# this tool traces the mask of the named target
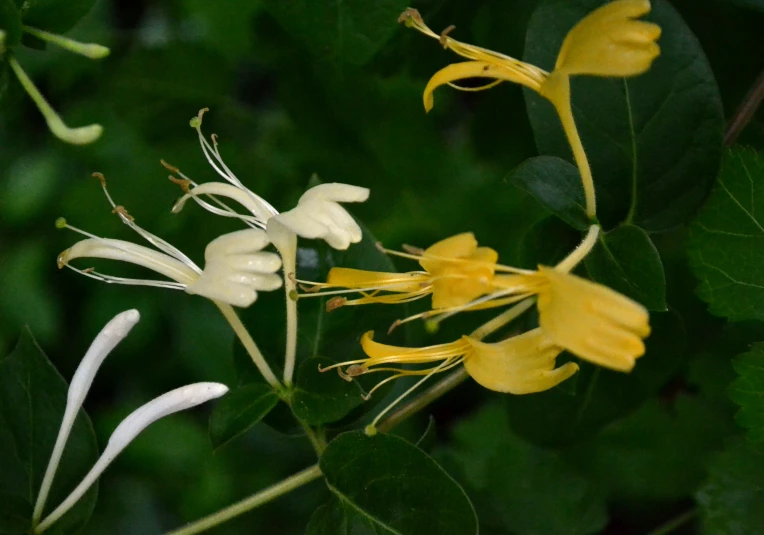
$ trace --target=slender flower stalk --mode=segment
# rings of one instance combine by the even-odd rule
[[[226,386],[219,383],[195,383],[168,392],[147,403],[136,410],[121,422],[112,434],[101,456],[81,482],[62,503],[41,522],[33,532],[37,534],[42,533],[52,526],[63,515],[82,497],[108,466],[125,448],[139,434],[147,427],[159,419],[179,411],[188,409],[210,400],[224,395],[228,390]]]
[[[32,519],[33,525],[38,525],[51,487],[66,444],[77,415],[86,397],[96,373],[107,356],[127,335],[141,318],[137,310],[128,310],[117,315],[104,327],[96,337],[80,363],[73,377],[68,390],[66,407],[55,445],[48,464],[36,502]]]

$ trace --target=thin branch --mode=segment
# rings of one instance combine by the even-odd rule
[[[675,517],[648,533],[648,535],[667,535],[673,532],[680,527],[693,519],[698,513],[697,509],[693,508]]]
[[[756,112],[764,97],[764,71],[762,71],[756,80],[727,126],[724,137],[724,145],[728,147],[733,145],[742,131],[752,118]]]

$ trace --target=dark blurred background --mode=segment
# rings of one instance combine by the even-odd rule
[[[202,106],[211,108],[204,121],[205,132],[218,134],[224,159],[242,181],[281,210],[291,208],[314,172],[322,179],[371,187],[371,200],[352,210],[390,248],[405,243],[424,246],[454,233],[472,229],[481,242],[498,250],[504,263],[524,263],[522,235],[546,213],[530,198],[504,181],[509,170],[536,152],[520,88],[508,85],[477,94],[438,90],[434,112],[425,115],[420,97],[428,76],[455,58],[433,41],[400,26],[384,47],[363,67],[332,60],[286,23],[283,12],[255,0],[101,0],[67,36],[111,46],[112,56],[97,63],[57,49],[18,51],[19,60],[70,127],[99,121],[106,130],[101,140],[87,147],[71,147],[52,137],[31,101],[19,94],[3,106],[0,131],[0,352],[8,353],[25,323],[67,379],[97,332],[116,312],[137,307],[143,320],[103,366],[86,405],[102,445],[119,420],[138,405],[169,389],[197,380],[235,382],[231,358],[232,334],[211,303],[171,290],[106,285],[56,268],[56,255],[80,237],[54,228],[54,219],[63,215],[73,225],[99,235],[139,241],[112,213],[91,172],[104,172],[114,201],[125,206],[139,223],[202,263],[204,245],[222,232],[241,228],[190,205],[178,216],[168,212],[180,192],[159,162],[162,157],[199,182],[216,179],[188,122]],[[102,476],[98,506],[86,533],[150,534],[164,531],[228,505],[314,462],[306,442],[261,426],[213,455],[206,432],[205,408],[166,419],[143,434]],[[701,41],[717,78],[728,118],[762,69],[762,12],[725,0],[682,0],[673,3]],[[435,31],[455,23],[455,37],[521,58],[527,20],[536,4],[532,0],[427,0],[414,3]],[[302,533],[310,513],[326,494],[321,483],[315,483],[220,528],[213,533]],[[433,407],[441,437],[448,437],[448,426],[487,394],[467,385]],[[762,137],[761,113],[741,141]],[[140,271],[118,266],[110,272],[140,276]],[[284,311],[263,309],[257,313],[281,316]],[[625,532],[616,520],[610,532]]]

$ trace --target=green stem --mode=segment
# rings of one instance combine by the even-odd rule
[[[697,516],[699,510],[693,508],[675,517],[648,533],[648,535],[668,535]]]
[[[234,310],[230,305],[217,301],[213,301],[218,308],[229,323],[265,380],[281,395],[282,389],[281,385],[262,354],[248,331]]]
[[[254,508],[266,503],[320,477],[321,473],[319,466],[316,464],[292,476],[245,499],[177,530],[168,533],[165,535],[191,535],[196,534],[223,523]]]
[[[762,71],[747,94],[744,98],[732,119],[728,122],[724,137],[724,145],[728,147],[733,145],[742,131],[752,118],[756,112],[764,97],[764,71]]]
[[[376,429],[382,432],[389,431],[407,418],[421,410],[468,379],[469,375],[462,365],[454,371],[450,373],[444,378],[424,391],[415,398],[400,407],[376,426]]]

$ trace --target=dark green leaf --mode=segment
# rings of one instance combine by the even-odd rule
[[[758,443],[764,443],[764,343],[754,344],[750,351],[736,357],[733,361],[733,366],[739,377],[730,385],[730,397],[741,407],[736,416],[737,422],[748,430],[748,435],[751,440]]]
[[[340,378],[335,370],[320,372],[319,367],[324,368],[336,363],[330,359],[323,357],[314,357],[303,362],[298,369],[295,389],[292,400],[292,408],[296,416],[311,425],[319,425],[336,421],[344,417],[353,409],[364,402],[359,385],[355,381],[348,382]]]
[[[0,524],[0,533],[19,533],[29,528],[32,509],[57,435],[65,407],[68,386],[41,350],[28,330],[24,330],[15,349],[0,362],[0,476],[0,490],[3,506],[0,510]],[[84,411],[80,411],[69,438],[46,505],[46,511],[50,512],[70,493],[99,457],[96,439],[89,419]],[[93,486],[83,498],[47,532],[54,534],[76,533],[87,523],[95,504],[98,486]]]
[[[633,414],[604,428],[596,437],[575,446],[567,454],[591,480],[598,482],[609,494],[611,498],[625,501],[643,499],[678,500],[691,494],[705,477],[705,466],[711,454],[722,445],[725,438],[736,431],[726,411],[702,398],[682,395],[669,407],[656,400],[650,400]]]
[[[279,397],[273,389],[266,385],[258,383],[253,383],[234,389],[223,397],[216,405],[210,417],[209,428],[209,434],[214,448],[219,448],[247,431],[269,413],[279,401]]]
[[[709,310],[714,314],[736,321],[749,319],[764,320],[764,217],[764,188],[757,187],[764,179],[764,159],[753,149],[735,148],[725,154],[719,176],[711,194],[691,229],[688,250],[693,271],[700,282],[697,292],[700,297],[709,304]]]
[[[431,414],[428,420],[428,424],[423,434],[417,441],[415,445],[420,449],[427,452],[431,451],[435,444],[437,439],[437,431],[435,419]]]
[[[5,31],[4,42],[0,42],[0,58],[4,57],[4,52],[3,47],[11,47],[19,43],[22,31],[21,18],[19,11],[12,0],[0,0],[0,30]]]
[[[362,514],[379,533],[393,533],[403,535],[465,535],[478,533],[477,518],[469,500],[457,483],[429,456],[400,437],[378,433],[371,437],[357,431],[342,434],[330,443],[321,458],[320,466],[330,490],[344,507],[353,509]]]
[[[695,495],[700,508],[702,523],[702,533],[709,535],[722,534],[749,535],[759,535],[764,525],[764,453],[755,449],[751,444],[740,438],[729,443],[725,449],[714,457],[710,465],[708,482]]]
[[[697,40],[680,16],[665,0],[653,0],[651,13],[646,19],[661,25],[660,55],[646,74],[627,79],[610,79],[581,76],[573,77],[571,86],[574,116],[592,168],[597,193],[599,218],[608,229],[624,220],[651,231],[663,230],[679,224],[691,217],[703,201],[717,170],[722,146],[723,112],[713,73]],[[524,59],[547,70],[552,69],[565,35],[576,23],[605,2],[601,0],[547,0],[538,7],[529,24]],[[534,92],[526,91],[528,111],[540,153],[571,159],[570,149],[552,105]]]
[[[647,233],[635,225],[624,225],[606,233],[601,234],[595,247],[585,260],[585,265],[592,279],[609,287],[637,301],[652,311],[666,311],[666,281],[662,262],[658,252]]]
[[[684,327],[678,315],[671,312],[663,314],[654,314],[651,318],[652,333],[646,340],[646,354],[638,360],[633,371],[627,374],[600,368],[581,361],[574,395],[563,389],[557,388],[529,396],[511,396],[506,399],[513,430],[524,437],[540,445],[558,445],[586,439],[608,424],[634,411],[648,398],[664,387],[682,365],[686,349],[686,336]]]
[[[579,171],[575,166],[560,158],[552,156],[538,156],[525,161],[511,173],[510,178],[517,186],[531,194],[541,204],[561,219],[576,229],[585,230],[589,227],[590,223],[585,211],[584,193]]]
[[[397,19],[408,4],[407,0],[380,0],[373,2],[362,0],[329,0],[318,2],[310,0],[265,0],[266,7],[285,29],[295,37],[302,40],[312,53],[320,58],[343,61],[359,65],[366,63],[375,53],[395,32],[398,26]]]
[[[477,505],[482,524],[511,533],[532,533],[538,535],[557,535],[595,533],[602,529],[607,521],[605,502],[594,487],[581,476],[573,466],[565,462],[557,452],[533,446],[515,435],[511,430],[506,412],[500,404],[484,407],[471,418],[459,424],[454,430],[455,447],[448,451],[449,458],[461,468],[466,484]]]
[[[350,503],[333,496],[330,501],[317,509],[312,516],[306,530],[306,535],[395,535],[401,532],[391,530],[370,518],[356,508]]]
[[[527,232],[522,238],[519,245],[519,256],[522,267],[534,269],[539,265],[554,266],[566,257],[581,241],[580,233],[556,217],[550,216],[539,221],[529,228]]]
[[[96,0],[25,0],[21,6],[23,24],[54,33],[64,33],[70,29],[83,17],[88,13]]]

